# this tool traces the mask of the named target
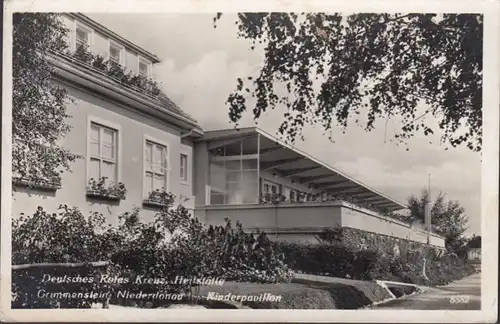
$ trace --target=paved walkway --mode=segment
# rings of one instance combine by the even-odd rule
[[[446,286],[438,287],[426,287],[424,292],[388,302],[372,307],[375,309],[401,309],[424,310],[481,310],[481,286],[480,273],[478,273],[452,283]]]

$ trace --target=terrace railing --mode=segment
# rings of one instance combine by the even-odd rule
[[[278,205],[282,203],[292,204],[313,203],[324,203],[336,201],[344,201],[352,204],[372,211],[384,216],[391,218],[409,225],[413,223],[413,218],[383,210],[374,205],[362,200],[347,196],[338,196],[322,194],[316,194],[300,193],[300,191],[294,200],[281,194],[262,194],[260,197],[260,203],[265,204],[271,204]],[[438,228],[433,224],[432,231],[438,234],[441,234]]]

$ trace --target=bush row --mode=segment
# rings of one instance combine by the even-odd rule
[[[61,206],[57,214],[49,214],[40,206],[34,214],[14,219],[12,230],[12,264],[57,263],[85,263],[99,261],[110,261],[111,265],[104,268],[85,267],[69,271],[65,268],[13,270],[13,308],[65,307],[78,308],[90,307],[92,302],[104,302],[89,297],[77,300],[42,298],[37,294],[42,290],[49,291],[87,293],[94,292],[103,293],[126,289],[132,292],[191,293],[194,283],[170,285],[146,284],[135,285],[134,279],[140,276],[147,278],[160,278],[170,282],[179,275],[185,278],[205,278],[209,277],[227,280],[264,283],[289,282],[292,275],[282,256],[275,253],[274,247],[264,233],[246,234],[238,222],[235,227],[228,219],[224,226],[204,226],[182,206],[173,207],[174,196],[163,192],[164,207],[149,224],[140,221],[140,211],[136,209],[119,217],[119,224],[115,226],[109,225],[101,214],[84,215],[76,208]],[[95,277],[92,283],[82,284],[42,282],[45,274],[54,277]],[[129,278],[129,283],[103,283],[98,279],[104,275],[121,278]]]
[[[283,254],[286,264],[293,270],[300,273],[322,275],[361,280],[387,280],[426,285],[442,285],[474,273],[474,267],[455,255],[444,252],[440,252],[423,245],[417,248],[413,244],[409,248],[405,242],[397,245],[397,249],[384,249],[377,246],[359,249],[347,246],[341,242],[335,242],[312,245],[286,242],[275,242],[276,249]],[[425,275],[424,272],[424,261],[425,263]]]

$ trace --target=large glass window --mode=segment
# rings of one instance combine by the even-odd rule
[[[258,203],[259,186],[258,163],[258,136],[254,136],[235,141],[227,141],[218,145],[210,150],[210,177],[209,181],[210,189],[210,204],[247,204]]]

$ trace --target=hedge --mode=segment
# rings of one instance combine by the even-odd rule
[[[419,246],[413,243],[401,242],[395,242],[390,246],[383,246],[379,244],[369,248],[360,248],[356,246],[349,246],[340,240],[327,243],[315,244],[302,244],[290,242],[275,242],[276,249],[284,256],[285,263],[293,270],[300,273],[319,275],[361,280],[386,280],[432,286],[446,284],[476,272],[473,265],[453,254],[447,252],[439,253],[433,248],[423,245]],[[425,272],[426,278],[423,271],[424,259],[426,263]]]
[[[274,247],[264,233],[246,234],[238,222],[234,227],[228,219],[224,226],[204,226],[182,206],[173,207],[174,196],[163,191],[163,208],[151,223],[141,223],[139,209],[119,216],[119,223],[116,227],[107,224],[102,214],[93,213],[86,217],[78,209],[61,206],[59,212],[50,214],[40,207],[31,215],[13,219],[12,236],[12,259],[14,265],[45,263],[87,263],[99,261],[110,261],[110,266],[103,268],[82,267],[73,269],[52,268],[13,270],[12,290],[14,295],[13,308],[50,308],[54,307],[83,308],[91,307],[92,302],[103,302],[103,299],[81,298],[69,301],[46,298],[42,300],[36,294],[41,290],[76,293],[105,292],[126,289],[133,292],[191,293],[194,282],[173,285],[143,284],[133,284],[134,278],[141,276],[148,278],[161,278],[171,283],[178,275],[187,278],[203,278],[210,277],[226,280],[262,283],[289,282],[292,274],[282,257],[276,253]],[[65,276],[93,277],[93,283],[86,285],[71,284],[57,285],[42,282],[44,275]],[[104,275],[121,278],[130,278],[128,283],[118,282],[104,285],[100,280]]]

